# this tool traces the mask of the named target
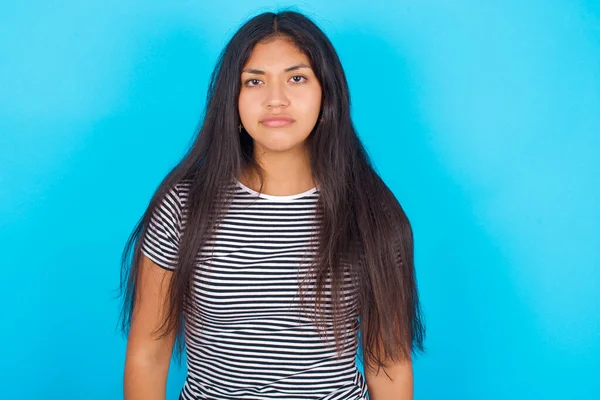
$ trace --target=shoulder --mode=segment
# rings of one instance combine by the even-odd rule
[[[185,179],[179,181],[172,185],[168,186],[162,199],[160,199],[162,204],[169,203],[180,211],[184,208],[188,202],[188,199],[192,182],[190,179]]]

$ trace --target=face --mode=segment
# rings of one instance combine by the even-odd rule
[[[316,124],[321,106],[321,87],[311,67],[308,57],[287,40],[279,38],[268,42],[257,44],[247,62],[242,69],[241,80],[241,88],[238,103],[239,113],[243,127],[253,139],[255,152],[281,152],[297,150],[304,147],[306,139]]]

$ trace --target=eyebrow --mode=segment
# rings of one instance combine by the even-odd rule
[[[311,68],[310,66],[303,63],[286,68],[283,72],[288,72],[297,70],[303,68]],[[267,74],[263,71],[258,69],[249,68],[245,69],[241,71],[253,74],[263,75]]]

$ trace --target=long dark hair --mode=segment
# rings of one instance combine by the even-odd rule
[[[180,241],[178,264],[173,273],[167,299],[168,315],[159,330],[163,336],[175,330],[178,341],[177,351],[182,351],[182,313],[193,311],[190,289],[196,256],[219,221],[221,204],[228,204],[226,183],[246,169],[253,169],[262,177],[260,168],[253,158],[253,143],[248,133],[238,131],[239,116],[237,102],[240,91],[241,70],[257,43],[280,37],[288,39],[307,55],[322,89],[321,117],[308,138],[312,176],[319,188],[318,210],[321,221],[318,234],[319,244],[311,274],[315,290],[312,305],[317,325],[321,324],[320,311],[331,308],[336,321],[343,321],[346,301],[342,300],[346,289],[342,283],[346,274],[351,274],[359,319],[365,366],[379,369],[385,362],[408,360],[415,351],[424,351],[423,345],[425,330],[421,314],[413,260],[413,236],[409,221],[398,201],[374,169],[351,121],[349,92],[345,74],[333,45],[317,25],[301,13],[286,11],[278,13],[263,13],[252,18],[238,30],[222,52],[211,77],[203,123],[194,142],[179,164],[164,178],[126,244],[122,257],[121,288],[124,299],[121,320],[123,331],[128,332],[134,305],[142,241],[153,213],[168,191],[182,180],[190,181],[185,229]],[[336,347],[340,349],[344,326],[341,322],[334,327]]]

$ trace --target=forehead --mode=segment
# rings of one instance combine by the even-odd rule
[[[310,61],[306,55],[294,44],[289,39],[277,38],[266,42],[261,42],[255,45],[249,58],[244,66],[245,67],[257,68],[266,71],[270,70],[275,71],[280,69],[282,70],[292,65],[302,63],[310,65]]]

